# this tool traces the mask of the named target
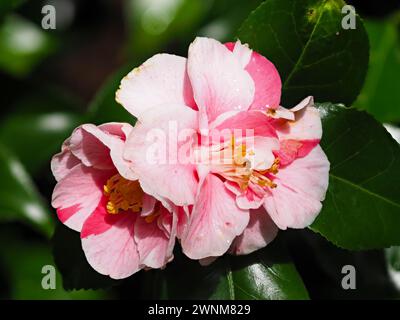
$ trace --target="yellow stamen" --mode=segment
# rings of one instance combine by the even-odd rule
[[[127,180],[118,174],[117,174],[108,179],[104,187],[104,195],[108,197],[108,201],[106,207],[108,213],[113,214],[117,214],[121,211],[125,211],[140,212],[142,207],[143,192],[138,182],[139,181],[133,181]]]
[[[240,188],[244,191],[248,188],[250,183],[261,186],[263,188],[276,188],[277,184],[273,182],[273,177],[270,176],[278,173],[280,162],[279,158],[276,158],[269,169],[262,171],[256,170],[251,167],[251,162],[248,157],[256,155],[253,149],[248,150],[245,143],[236,143],[234,135],[232,136],[230,142],[226,146],[212,153],[211,158],[214,162],[212,163],[217,163],[213,168],[214,172],[218,173],[226,179],[233,182],[237,183]]]

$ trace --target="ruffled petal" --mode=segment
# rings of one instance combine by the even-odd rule
[[[225,44],[241,62],[246,71],[249,73],[253,80],[255,85],[255,90],[254,99],[249,109],[254,110],[277,109],[280,104],[281,91],[282,83],[278,72],[273,63],[263,56],[258,53],[253,51],[246,45],[241,44],[239,40],[235,44],[231,43]]]
[[[274,222],[280,229],[293,228],[304,228],[310,225],[321,210],[321,201],[324,200],[328,185],[329,179],[329,169],[330,165],[328,160],[321,148],[317,145],[306,157],[297,159],[287,166],[279,170],[274,181],[278,187],[271,189],[271,195],[265,198],[264,206]]]
[[[193,209],[187,231],[181,242],[184,254],[193,259],[201,259],[209,257],[214,257],[223,255],[229,248],[235,237],[241,234],[248,223],[249,219],[249,215],[248,210],[242,210],[238,208],[235,201],[235,197],[230,191],[226,189],[223,182],[216,175],[210,174],[205,178],[201,187]]]
[[[116,94],[116,100],[123,105],[125,109],[140,120],[140,121],[151,121],[153,115],[157,116],[157,114],[169,105],[181,105],[196,108],[193,98],[192,88],[186,72],[186,58],[168,54],[157,54],[148,60],[139,67],[130,72],[121,82],[120,88]],[[147,113],[145,120],[143,114]]]
[[[59,220],[69,227],[77,231],[80,231],[85,220],[97,207],[102,197],[104,183],[115,173],[112,171],[104,171],[86,167],[81,164],[78,164],[61,180],[57,184],[53,192],[52,201],[52,206],[57,209]]]
[[[249,254],[255,251],[264,247],[274,240],[278,232],[278,229],[267,213],[264,208],[258,208],[260,209],[250,211],[250,218],[249,223],[242,234],[236,238],[231,247],[230,252],[237,255],[242,255]]]
[[[222,44],[214,39],[206,38],[196,38],[189,48],[188,61],[188,73],[193,89],[194,97],[200,112],[200,127],[203,129],[207,128],[207,123],[214,121],[219,115],[225,112],[235,110],[247,110],[254,98],[254,83],[249,74],[243,68],[239,60]]]

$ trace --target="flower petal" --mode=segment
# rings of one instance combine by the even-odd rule
[[[132,131],[126,143],[124,157],[127,161],[131,161],[133,170],[137,176],[144,191],[150,195],[161,201],[168,199],[179,206],[193,204],[195,195],[197,189],[196,170],[195,165],[191,163],[190,154],[186,159],[186,154],[182,155],[180,151],[185,149],[186,145],[189,150],[196,136],[197,124],[197,112],[189,108],[181,110],[179,106],[171,106],[164,109],[158,115],[151,123],[138,123]],[[186,131],[188,134],[180,135]],[[175,120],[179,117],[179,121]]]
[[[319,143],[320,141],[319,139],[313,140],[296,140],[288,139],[280,141],[280,149],[274,152],[276,156],[280,159],[280,166],[286,166],[293,162],[295,159],[307,156]]]
[[[58,154],[54,155],[51,161],[51,170],[57,182],[58,181],[59,181],[65,177],[72,169],[73,168],[81,162],[70,152],[70,151],[67,147],[63,147],[62,151]]]
[[[330,165],[328,160],[321,148],[317,145],[306,157],[297,159],[287,166],[279,170],[274,181],[278,186],[271,190],[271,195],[265,198],[264,206],[274,222],[280,229],[293,228],[304,228],[310,225],[321,210],[321,203],[324,199],[328,185],[329,177],[329,169]]]
[[[253,100],[254,94],[254,83],[250,76],[243,68],[240,62],[226,47],[216,40],[207,38],[196,38],[189,48],[188,61],[188,73],[193,89],[194,97],[200,112],[200,125],[203,130],[208,122],[212,122],[222,113],[233,110],[247,110]]]
[[[264,208],[258,208],[260,209],[250,211],[250,218],[249,223],[242,234],[236,238],[231,247],[230,252],[237,255],[242,255],[249,254],[268,245],[276,236],[278,232],[278,229],[267,213]]]
[[[124,158],[124,154],[125,142],[132,131],[133,127],[126,123],[107,123],[101,125],[98,127],[92,125],[91,128],[85,127],[88,132],[90,132],[106,145],[109,149],[110,155],[114,165],[118,171],[120,175],[127,179],[132,180],[137,180],[135,173],[131,169],[131,163]]]
[[[263,203],[265,195],[265,191],[262,190],[259,186],[251,184],[246,190],[242,190],[238,184],[234,182],[229,181],[225,181],[225,187],[229,190],[236,195],[236,203],[239,208],[244,210],[251,209],[258,209]]]
[[[258,111],[244,111],[235,114],[232,116],[227,118],[223,121],[215,126],[212,125],[210,126],[212,130],[218,130],[219,132],[223,132],[228,129],[232,134],[236,132],[242,133],[242,137],[245,137],[247,132],[251,132],[252,136],[277,137],[276,131],[266,116],[262,113]]]
[[[149,223],[143,217],[136,220],[135,229],[135,238],[140,258],[141,265],[152,268],[160,268],[164,267],[166,263],[170,261],[173,258],[170,241],[171,236],[174,244],[175,234],[167,236],[163,230],[158,225],[157,220]],[[161,215],[171,215],[170,223],[172,226],[172,214],[168,212],[164,207],[160,210],[162,211]],[[163,217],[159,217],[159,219],[163,219]]]
[[[252,110],[264,110],[267,108],[275,109],[279,107],[280,103],[281,91],[282,83],[278,72],[274,65],[266,58],[258,53],[253,51],[238,41],[234,45],[231,43],[226,45],[242,63],[247,62],[244,66],[245,70],[249,73],[253,80],[255,85],[255,90],[254,99],[249,109]]]
[[[290,121],[278,122],[275,126],[277,132],[280,139],[305,140],[320,140],[322,136],[322,125],[319,110],[313,107],[313,101],[312,97],[308,97],[301,102],[298,106],[291,110],[295,110],[295,121]]]
[[[80,164],[74,167],[69,173],[68,175],[58,182],[54,190],[52,198],[52,206],[57,209],[59,220],[69,227],[77,231],[80,231],[85,220],[97,207],[102,197],[103,191],[103,186],[108,178],[113,175],[113,171],[104,171],[86,167]]]
[[[191,86],[186,70],[186,58],[167,54],[157,54],[148,60],[139,67],[130,72],[121,82],[120,88],[116,94],[116,100],[125,107],[124,108],[141,121],[144,121],[142,113],[147,112],[147,117],[152,114],[156,114],[162,109],[169,105],[180,105],[195,108]],[[147,111],[152,110],[150,114]],[[147,121],[151,121],[150,117]]]
[[[137,215],[132,213],[123,213],[111,216],[105,212],[105,206],[101,207],[88,220],[85,224],[81,235],[82,247],[89,263],[96,271],[104,275],[107,275],[114,279],[120,279],[128,277],[136,272],[140,270],[138,253],[134,238],[134,226]]]
[[[201,187],[192,212],[186,234],[182,239],[181,243],[184,253],[189,257],[193,259],[201,259],[212,256],[213,257],[222,255],[227,251],[235,237],[241,234],[248,223],[249,219],[249,215],[248,210],[242,210],[237,207],[235,201],[235,197],[230,191],[226,189],[223,182],[216,175],[210,174],[205,178]]]
[[[114,168],[114,165],[111,158],[109,149],[104,142],[108,140],[108,136],[104,137],[104,139],[99,139],[99,137],[102,132],[98,127],[92,124],[85,124],[75,129],[71,136],[70,141],[69,148],[75,157],[77,157],[86,167],[94,167],[98,169],[107,170]]]

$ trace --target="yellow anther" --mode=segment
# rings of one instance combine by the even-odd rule
[[[121,211],[125,211],[140,212],[142,207],[143,192],[138,182],[139,181],[133,181],[127,180],[122,177],[118,174],[117,174],[108,179],[106,185],[104,185],[104,195],[109,198],[106,207],[108,213],[113,214],[117,214]]]

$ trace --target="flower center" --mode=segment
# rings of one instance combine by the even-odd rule
[[[108,197],[108,200],[106,208],[108,213],[113,214],[117,214],[121,211],[125,211],[140,212],[142,207],[143,192],[140,186],[138,181],[133,181],[127,180],[118,174],[116,174],[108,179],[104,187],[104,195]]]
[[[269,169],[262,171],[256,170],[251,167],[251,162],[248,158],[248,156],[254,156],[254,150],[247,151],[246,144],[242,143],[243,144],[236,145],[234,137],[232,137],[230,145],[226,148],[219,151],[223,153],[224,156],[219,155],[222,161],[213,167],[214,172],[218,173],[226,179],[237,183],[242,190],[246,190],[250,183],[256,184],[262,187],[276,188],[277,186],[273,181],[272,175],[278,174],[280,160],[277,157]],[[215,156],[211,157],[215,159]]]

